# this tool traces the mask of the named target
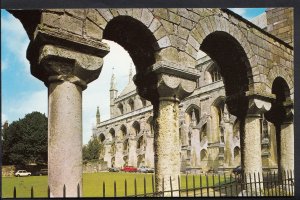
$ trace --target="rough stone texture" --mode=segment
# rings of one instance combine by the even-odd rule
[[[280,168],[286,172],[288,170],[289,174],[291,172],[290,170],[294,171],[294,126],[292,122],[288,122],[290,123],[285,123],[282,125],[281,126],[281,132],[280,137],[281,147],[280,151],[281,153],[280,158],[281,156],[280,164]]]
[[[180,174],[180,163],[179,140],[179,130],[178,117],[179,111],[178,106],[178,102],[163,100],[159,103],[158,117],[156,122],[158,128],[155,137],[155,187],[157,192],[162,191],[162,187],[163,181],[165,190],[170,190],[170,181],[168,181],[171,177],[173,189],[178,189],[178,183],[177,179]],[[174,192],[173,196],[178,196],[178,192]],[[165,196],[172,196],[168,192]]]
[[[63,193],[62,189],[65,184],[66,188],[66,197],[77,197],[77,185],[80,184],[80,194],[82,194],[82,105],[82,89],[74,84],[66,81],[64,82],[54,82],[49,85],[49,97],[48,118],[49,122],[48,135],[48,181],[51,193],[50,194],[51,197],[62,197]]]

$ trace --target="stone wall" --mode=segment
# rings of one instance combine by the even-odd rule
[[[98,161],[100,162],[89,162],[85,164],[83,164],[83,173],[93,173],[97,172],[104,171],[108,170],[107,163],[108,162],[102,162]]]
[[[267,31],[272,34],[289,44],[293,46],[294,34],[293,35],[294,30],[293,13],[293,8],[271,8],[266,10],[267,16],[267,25],[268,23]]]

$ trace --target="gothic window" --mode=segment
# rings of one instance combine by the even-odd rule
[[[133,126],[135,136],[139,134],[140,130],[140,126],[139,122],[135,121],[132,126]]]
[[[127,134],[127,130],[125,126],[123,125],[122,124],[121,131],[121,137],[124,138]]]
[[[118,108],[121,115],[125,113],[124,112],[123,105],[120,103],[119,102]]]
[[[208,157],[207,155],[207,151],[204,149],[202,149],[200,153],[200,157],[201,161],[207,161]]]
[[[211,77],[211,81],[214,82],[218,81],[222,79],[219,69],[219,68],[215,63],[210,67],[209,72]]]
[[[200,109],[197,105],[193,104],[191,105],[187,108],[187,109],[185,113],[186,124],[188,125],[192,122],[193,116],[193,115],[195,116],[196,124],[198,124],[200,120]]]
[[[240,155],[240,149],[237,145],[234,149],[234,159],[238,158]]]
[[[114,129],[110,129],[109,134],[110,132],[111,140],[113,140],[115,139],[115,130]]]
[[[200,142],[206,139],[207,137],[207,124],[205,123],[202,128],[201,130],[200,137]]]
[[[129,103],[129,105],[130,111],[134,111],[134,102],[131,98],[128,103]]]
[[[154,117],[150,116],[147,121],[148,127],[150,128],[150,132],[152,136],[154,134],[153,123],[153,118]]]
[[[142,101],[143,108],[144,107],[146,107],[146,103],[147,103],[145,99],[141,99]]]
[[[139,149],[143,147],[144,145],[144,139],[142,135],[138,140],[137,145],[137,149]]]
[[[99,136],[99,139],[101,143],[103,143],[105,139],[105,137],[103,133],[102,132]]]

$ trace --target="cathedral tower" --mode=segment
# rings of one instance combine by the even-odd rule
[[[116,88],[116,81],[114,73],[114,71],[112,73],[110,88],[110,116],[111,118],[114,117],[115,113],[114,112],[114,103],[115,99],[117,96],[117,92],[118,92]],[[114,70],[114,68],[112,69]]]

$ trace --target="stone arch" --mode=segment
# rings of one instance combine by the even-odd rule
[[[140,127],[140,123],[136,121],[134,121],[132,125],[134,132],[134,136],[136,136],[140,133],[141,129]]]
[[[196,119],[196,123],[197,125],[200,121],[200,111],[201,113],[200,107],[194,104],[192,104],[188,106],[185,112],[185,116],[186,124],[190,124],[192,120],[192,112],[194,111]]]
[[[137,143],[137,149],[139,149],[143,147],[144,147],[144,137],[145,136],[141,135],[138,140]]]
[[[268,78],[267,85],[270,89],[270,94],[272,91],[273,83],[277,77],[282,77],[280,78],[284,79],[287,84],[290,91],[290,95],[291,99],[295,99],[293,98],[294,92],[294,82],[293,75],[289,75],[284,66],[275,65],[271,67],[270,68],[270,69],[266,75]]]
[[[241,152],[240,147],[236,146],[235,146],[233,150],[233,154],[234,164],[237,165],[240,163],[241,159]]]
[[[164,45],[167,43],[160,40],[165,40],[169,41],[167,34],[164,30],[163,26],[161,26],[160,22],[155,20],[156,26],[162,27],[161,30],[162,38],[158,38],[155,30],[150,27],[152,20],[149,23],[144,21],[144,17],[138,17],[134,14],[131,16],[124,13],[121,15],[116,12],[115,16],[112,17],[107,21],[103,27],[103,39],[111,40],[117,43],[127,50],[133,61],[136,68],[137,74],[144,72],[152,66],[156,61],[155,55],[160,49],[168,47]],[[148,15],[148,17],[154,19],[153,14],[147,9],[143,9],[141,10],[137,10],[137,12],[141,12],[142,15]],[[104,10],[99,9],[99,14],[104,14]],[[106,13],[110,12],[109,10],[105,10]]]
[[[207,141],[207,123],[206,123],[201,127],[200,132],[200,142],[205,141]]]

